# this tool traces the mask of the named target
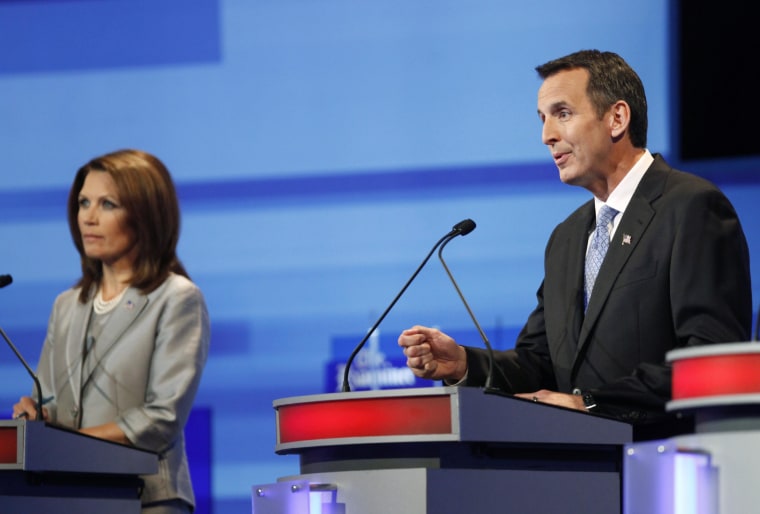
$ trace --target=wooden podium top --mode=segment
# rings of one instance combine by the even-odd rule
[[[323,394],[275,400],[277,441],[275,451],[279,453],[297,453],[308,448],[365,444],[441,442],[494,442],[550,444],[624,444],[632,440],[632,427],[625,423],[578,411],[528,401],[517,398],[485,393],[482,389],[467,387],[433,387]]]

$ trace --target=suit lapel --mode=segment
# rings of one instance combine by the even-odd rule
[[[666,166],[659,156],[655,156],[655,161],[644,176],[626,209],[618,226],[596,280],[593,293],[588,306],[579,336],[574,373],[581,359],[583,352],[596,321],[601,314],[610,292],[624,267],[642,239],[654,216],[655,212],[651,205],[654,200],[661,195],[665,180],[664,168]]]
[[[573,349],[578,349],[584,316],[583,310],[584,306],[583,292],[584,288],[584,273],[585,259],[588,237],[594,228],[595,214],[593,201],[591,201],[578,219],[577,226],[571,229],[573,233],[581,233],[585,236],[581,238],[574,237],[569,245],[572,245],[567,253],[568,257],[567,269],[571,271],[568,275],[568,282],[565,289],[567,296],[564,300],[568,306],[572,306],[568,311],[570,318],[567,325],[571,332],[571,337],[574,343]]]

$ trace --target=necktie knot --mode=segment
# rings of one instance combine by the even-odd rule
[[[616,210],[604,204],[598,214],[596,228],[592,236],[586,258],[584,287],[585,295],[585,304],[587,307],[593,288],[594,284],[609,246],[610,238],[610,225],[619,211]]]
[[[618,213],[618,211],[611,207],[607,205],[603,205],[600,210],[598,215],[597,226],[597,231],[600,226],[605,230],[607,230],[607,237],[609,241],[609,232],[608,227],[611,222]]]

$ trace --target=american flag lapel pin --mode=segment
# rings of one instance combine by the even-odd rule
[[[623,234],[622,245],[630,245],[631,243],[631,235],[629,234]]]
[[[134,307],[134,303],[130,300],[128,300],[125,304],[125,308],[128,310],[132,310]]]

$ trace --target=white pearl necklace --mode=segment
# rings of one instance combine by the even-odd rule
[[[126,288],[115,297],[108,301],[104,301],[102,295],[102,289],[99,289],[94,299],[93,304],[93,309],[96,314],[105,314],[111,311],[115,308],[126,292],[127,288]]]

